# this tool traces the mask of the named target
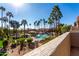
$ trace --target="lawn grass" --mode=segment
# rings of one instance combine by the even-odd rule
[[[3,40],[0,40],[0,48],[3,48]]]

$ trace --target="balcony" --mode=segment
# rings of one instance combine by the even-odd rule
[[[73,32],[67,32],[59,36],[45,44],[39,47],[24,55],[25,56],[78,56],[79,54],[79,32],[77,31],[78,32],[75,31]]]

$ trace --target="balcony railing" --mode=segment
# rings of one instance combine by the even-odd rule
[[[69,56],[70,54],[70,47],[71,49],[70,45],[71,47],[70,42],[70,32],[67,32],[59,36],[54,39],[53,39],[47,43],[35,49],[30,52],[25,54],[24,56]]]

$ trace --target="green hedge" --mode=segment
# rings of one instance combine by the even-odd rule
[[[27,38],[27,42],[30,43],[34,40],[31,38]]]

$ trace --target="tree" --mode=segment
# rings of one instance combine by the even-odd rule
[[[40,30],[42,27],[42,23],[43,19],[40,19],[39,22]]]
[[[31,23],[29,25],[31,30]]]
[[[4,33],[3,29],[0,29],[0,35],[3,39]]]
[[[37,19],[34,23],[34,28],[36,28],[37,24]]]
[[[7,17],[3,17],[3,21],[5,22],[5,26],[4,24],[5,28],[7,28],[7,26],[6,22],[8,22],[8,18]]]
[[[43,20],[44,29],[45,31],[45,26],[47,22],[43,17],[42,22]]]
[[[55,21],[50,18],[48,18],[49,29],[50,27],[51,29],[51,27],[54,22]]]
[[[8,15],[8,24],[11,19],[11,16],[13,18],[14,17],[12,13],[13,12],[9,12],[9,10],[6,14],[7,17]]]
[[[8,40],[4,40],[3,43],[3,48],[6,52],[8,44]]]
[[[49,18],[52,20],[54,20],[54,22],[56,26],[55,25],[56,29],[60,23],[60,20],[63,16],[58,5],[55,5],[51,13]]]
[[[21,22],[21,25],[24,25],[24,37],[25,35],[25,25],[27,24],[28,25],[26,20],[24,18]]]
[[[19,22],[14,20],[12,20],[9,22],[11,27],[13,27],[13,31],[16,30],[16,39],[17,37],[17,30],[20,26]]]
[[[45,19],[43,17],[43,23],[45,29]]]
[[[8,23],[9,23],[12,17],[13,18],[14,17],[11,11],[10,13],[9,10],[6,14],[6,15],[8,18]],[[10,29],[9,24],[8,24],[8,28],[9,32],[8,34],[10,34]]]
[[[64,24],[60,24],[58,30],[59,28],[58,33],[60,33],[60,34],[70,31],[71,27],[71,25]]]
[[[13,12],[9,12],[9,10],[6,14],[7,17],[8,15],[9,20],[7,21],[10,21],[12,16],[13,17],[14,17],[12,13]]]
[[[1,18],[3,17],[3,13],[5,10],[6,9],[2,6],[0,7],[1,13]],[[1,19],[1,27],[3,28],[3,19]]]
[[[25,39],[21,39],[23,40],[20,40],[20,51],[23,50],[24,45],[25,41]]]
[[[38,29],[40,29],[40,22],[42,21],[38,20],[36,26],[37,24]]]

